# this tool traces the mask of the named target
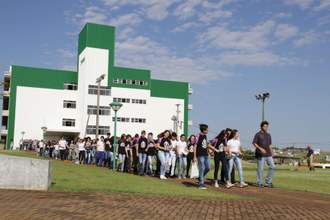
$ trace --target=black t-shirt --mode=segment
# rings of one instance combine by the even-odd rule
[[[130,156],[131,142],[129,141],[125,141],[125,147],[128,155],[130,158],[131,154]]]
[[[188,147],[187,145],[188,151],[188,155],[193,155],[194,153],[194,143],[188,143]]]
[[[153,139],[153,141],[148,140],[148,146],[149,144],[148,153],[147,151],[148,156],[155,156],[156,154],[155,143],[156,143]]]
[[[136,150],[137,152],[136,144],[138,144],[138,140],[136,139],[134,139],[132,143],[133,147],[132,145],[132,152],[135,157],[136,155]]]
[[[144,137],[140,137],[139,141],[138,142],[138,153],[146,153],[146,151],[145,151],[147,147],[148,140]]]
[[[197,145],[196,150],[196,155],[197,157],[202,156],[208,156],[207,147],[207,136],[202,134],[200,134],[196,135],[196,137],[195,144]]]
[[[118,153],[121,154],[126,154],[125,147],[126,149],[126,145],[125,141],[119,140],[118,143]]]
[[[259,150],[260,149],[256,149],[255,154],[256,157],[267,157],[272,156],[272,153],[270,149],[270,146],[272,143],[271,137],[269,133],[265,133],[261,131],[257,133],[256,134],[253,141],[253,146],[256,143],[259,147],[263,148],[266,152],[266,154],[262,154]]]
[[[226,140],[225,139],[219,140],[221,139],[217,140],[215,147],[217,150],[220,150],[220,152],[224,152],[227,145]]]
[[[106,138],[104,139],[105,147],[106,152],[107,151],[111,151],[112,149],[113,142],[112,144],[111,138]]]
[[[162,147],[163,147],[167,150],[165,151],[169,151],[168,147],[171,145],[171,140],[168,138],[162,138],[160,141],[159,145]],[[165,150],[161,149],[159,150],[163,151]]]

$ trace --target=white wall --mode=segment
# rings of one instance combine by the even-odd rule
[[[73,109],[63,108],[63,100],[71,100],[73,101],[77,99],[77,91],[49,89],[45,89],[17,86],[16,101],[15,123],[14,132],[14,147],[19,146],[19,142],[22,137],[21,132],[24,131],[24,139],[43,139],[41,127],[45,125],[49,130],[58,131],[71,131],[76,132],[81,130],[81,114],[78,109]],[[76,119],[76,127],[62,127],[62,118],[69,118]]]

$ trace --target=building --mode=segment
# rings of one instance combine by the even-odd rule
[[[117,113],[117,137],[122,133],[136,134],[143,130],[157,134],[166,129],[177,130],[179,134],[188,132],[188,110],[193,108],[188,102],[188,96],[193,92],[188,83],[152,79],[149,70],[136,69],[114,66],[115,34],[115,28],[111,26],[87,23],[79,35],[78,50],[78,71],[68,71],[16,66],[11,66],[8,72],[4,72],[4,92],[1,139],[6,139],[6,147],[9,148],[12,140],[16,149],[21,139],[43,139],[43,132],[41,127],[47,127],[45,134],[45,140],[58,139],[63,135],[70,140],[86,136],[95,137],[96,131],[97,98],[98,88],[96,79],[105,73],[105,78],[100,82],[99,129],[99,135],[104,135],[108,132],[113,133],[114,113],[109,104],[114,101],[122,102],[123,106]]]

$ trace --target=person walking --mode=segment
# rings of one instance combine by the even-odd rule
[[[181,178],[184,179],[187,177],[185,175],[187,167],[187,153],[188,155],[187,143],[185,140],[186,138],[184,134],[181,134],[180,139],[177,143],[177,148],[176,146],[178,164],[178,178],[181,179]]]
[[[147,131],[143,130],[141,131],[141,135],[139,139],[137,145],[138,143],[138,153],[139,161],[140,175],[142,176],[146,175],[145,172],[145,166],[147,158],[147,147],[148,141],[146,137],[146,132]]]
[[[60,142],[59,140],[59,145],[60,155],[61,161],[65,160],[65,156],[66,152],[67,142],[64,138],[64,136],[62,136]]]
[[[240,181],[240,189],[249,185],[244,182],[243,172],[242,168],[241,161],[240,157],[242,156],[241,148],[241,144],[239,140],[239,134],[237,130],[232,130],[231,137],[230,135],[229,140],[227,143],[228,151],[229,151],[228,155],[230,159],[229,158],[228,164],[229,162],[228,178],[232,171],[234,163],[236,165]],[[232,185],[231,186],[229,182],[227,182],[227,188],[230,188]]]
[[[165,130],[161,138],[158,139],[157,150],[158,148],[158,157],[160,161],[161,165],[160,170],[160,179],[164,180],[167,179],[165,176],[167,165],[168,167],[169,154],[169,150],[173,149],[172,148],[172,144],[169,130]]]
[[[187,158],[187,167],[186,176],[190,178],[189,170],[194,158],[194,147],[195,139],[195,135],[191,135],[188,140],[187,147],[188,151]]]
[[[256,149],[255,151],[255,155],[257,159],[258,162],[257,167],[257,176],[258,186],[262,188],[262,187],[267,186],[272,188],[274,187],[273,182],[273,178],[275,170],[275,166],[272,153],[272,143],[271,136],[268,132],[268,128],[269,124],[267,121],[263,121],[260,125],[261,129],[258,133],[256,133],[252,143]],[[263,183],[263,169],[265,161],[267,163],[268,167],[269,167],[268,172],[266,179],[265,185]]]
[[[306,156],[304,157],[307,159],[307,163],[310,171],[315,171],[315,169],[313,165],[314,153],[314,152],[311,145],[308,145],[307,150],[308,148],[308,152]]]

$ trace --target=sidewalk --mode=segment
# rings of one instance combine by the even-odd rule
[[[124,194],[79,193],[73,192],[53,192],[31,191],[7,190],[0,190],[0,219],[160,219],[259,219],[329,219],[330,213],[330,197],[314,196],[313,194],[274,189],[261,189],[263,193],[255,187],[249,187],[244,189],[238,189],[227,190],[227,192],[248,196],[255,195],[254,199],[244,200],[238,200],[228,199],[224,200],[194,199],[189,198],[165,196],[155,196]],[[206,190],[225,191],[223,188],[215,189],[210,187]],[[274,196],[280,192],[281,196]]]

